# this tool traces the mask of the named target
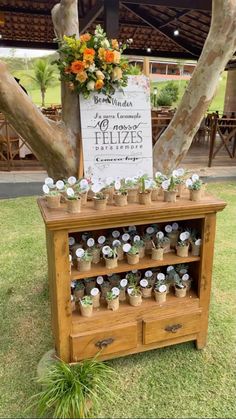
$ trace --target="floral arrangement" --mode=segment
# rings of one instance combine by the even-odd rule
[[[92,91],[102,92],[108,96],[112,95],[117,88],[125,87],[127,84],[128,63],[122,57],[123,52],[127,47],[126,43],[121,45],[116,39],[109,40],[99,24],[95,30],[94,35],[87,33],[83,34],[77,40],[75,35],[71,36],[64,36],[62,40],[58,40],[59,44],[59,50],[60,58],[55,61],[60,71],[61,79],[66,82],[70,90],[80,93],[87,99]],[[131,43],[131,39],[126,42]]]

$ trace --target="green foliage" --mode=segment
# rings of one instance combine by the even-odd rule
[[[173,102],[172,98],[171,97],[167,92],[163,91],[161,91],[157,98],[157,105],[160,106],[171,106]]]
[[[163,93],[167,95],[171,98],[172,102],[172,103],[177,102],[179,94],[179,88],[177,84],[173,81],[168,81],[165,86],[164,86],[161,91],[162,95]]]
[[[81,290],[85,288],[83,281],[79,280],[77,282],[76,280],[75,290]]]
[[[81,303],[84,307],[88,307],[92,305],[93,304],[92,301],[92,297],[90,296],[85,296],[81,299]]]
[[[80,258],[79,259],[83,261],[90,262],[92,260],[92,256],[90,252],[88,251],[90,250],[85,250],[84,255]]]
[[[40,417],[47,415],[52,413],[52,418],[86,418],[91,415],[90,410],[91,406],[96,409],[100,403],[100,398],[105,397],[107,401],[115,396],[110,389],[110,381],[114,380],[115,371],[105,363],[93,359],[84,361],[75,365],[69,365],[61,361],[55,362],[47,371],[44,377],[38,380],[44,389],[33,397],[34,403],[37,407],[38,413]]]
[[[127,75],[141,75],[142,73],[140,67],[136,65],[129,65],[127,69]]]
[[[136,243],[132,245],[128,253],[131,255],[137,255],[139,252],[139,248],[140,248]]]
[[[109,301],[115,300],[115,299],[119,297],[111,291],[108,291],[106,295],[106,300]]]

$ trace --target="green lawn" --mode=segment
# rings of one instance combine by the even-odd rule
[[[203,351],[197,351],[192,343],[187,343],[115,360],[109,362],[119,373],[119,378],[113,390],[120,396],[111,404],[105,400],[101,400],[101,409],[97,417],[134,418],[142,417],[159,418],[236,418],[236,410],[234,398],[236,389],[234,372],[235,336],[235,315],[236,229],[236,195],[235,184],[223,183],[209,186],[210,191],[229,202],[227,208],[218,215],[212,300],[210,318],[208,346]],[[0,262],[1,270],[0,315],[1,330],[0,339],[0,417],[25,417],[24,411],[30,396],[36,392],[37,388],[33,380],[35,376],[37,364],[43,354],[52,347],[48,295],[47,275],[44,227],[34,197],[0,200],[1,226],[0,242],[1,246]],[[27,416],[34,416],[34,412],[29,412]]]

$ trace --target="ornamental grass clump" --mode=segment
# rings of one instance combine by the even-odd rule
[[[101,362],[94,358],[71,365],[59,360],[55,361],[46,371],[42,378],[37,379],[38,384],[42,386],[42,390],[37,394],[32,397],[32,403],[30,407],[35,407],[39,417],[49,417],[66,419],[67,418],[84,418],[95,417],[95,412],[99,407],[103,400],[115,400],[115,396],[111,389],[111,385],[116,377],[116,372],[104,362]]]

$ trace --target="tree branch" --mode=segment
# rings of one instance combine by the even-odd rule
[[[215,92],[220,75],[236,50],[236,2],[229,0],[215,0],[211,3],[213,4],[211,27],[200,57],[192,77],[180,103],[173,119],[154,147],[153,155],[154,159],[154,170],[160,170],[167,174],[177,167],[186,154],[205,114],[210,104]]]
[[[76,147],[76,142],[75,138],[65,126],[63,123],[56,123],[47,119],[25,93],[7,70],[6,64],[0,61],[0,109],[19,134],[25,139],[41,162],[44,164],[49,174],[53,174],[54,177],[65,177],[65,174],[70,175],[77,172]]]

